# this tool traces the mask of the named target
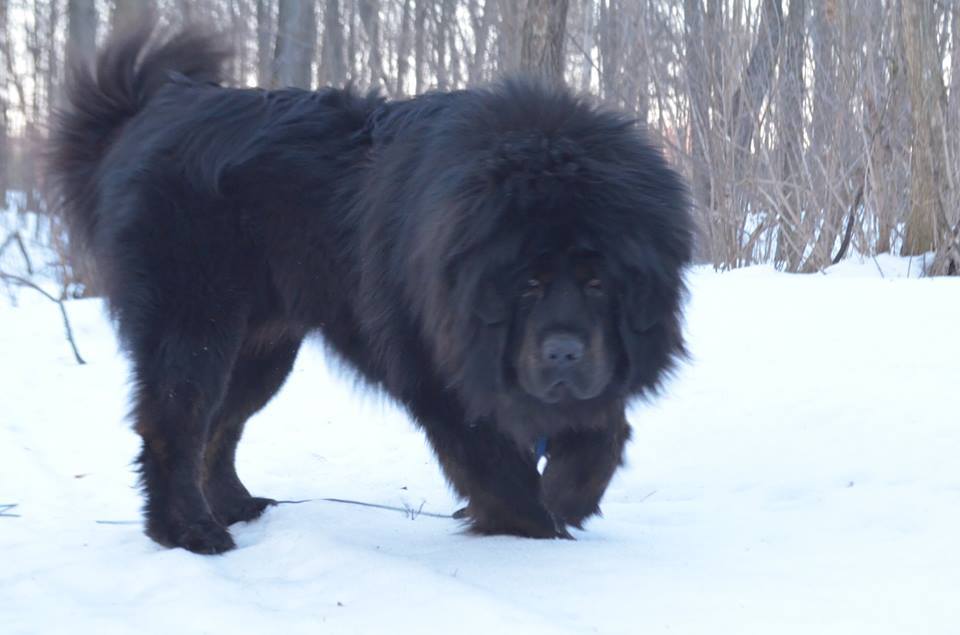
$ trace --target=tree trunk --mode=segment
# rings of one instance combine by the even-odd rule
[[[722,258],[719,252],[721,226],[716,215],[712,213],[713,206],[710,173],[712,165],[710,145],[710,117],[709,112],[710,78],[704,46],[705,34],[702,0],[684,0],[684,41],[685,57],[684,70],[687,80],[687,93],[689,97],[689,129],[693,200],[702,220],[701,224],[706,234],[706,245],[700,245],[698,249],[700,258],[708,258],[717,266],[721,264]]]
[[[622,3],[617,0],[600,0],[599,6],[600,18],[598,33],[599,38],[600,78],[601,94],[604,100],[621,107],[625,106],[621,97],[620,93],[625,77],[621,70],[621,65],[623,61],[624,44],[621,26],[624,19]]]
[[[836,103],[836,83],[835,69],[839,63],[837,46],[836,27],[834,23],[836,19],[835,10],[828,0],[813,0],[813,27],[811,31],[812,54],[814,63],[813,110],[811,125],[811,146],[817,154],[828,151],[830,130],[835,117]]]
[[[401,26],[397,48],[397,74],[396,81],[393,93],[395,97],[403,96],[406,92],[404,88],[404,81],[409,70],[409,61],[411,34],[412,13],[411,8],[411,0],[404,0],[402,9]]]
[[[528,0],[524,21],[520,63],[523,70],[532,75],[536,75],[551,83],[559,85],[564,84],[566,22],[569,0]]]
[[[346,21],[347,28],[346,35],[347,56],[346,59],[347,63],[348,75],[350,81],[356,81],[361,75],[361,70],[359,60],[361,56],[358,50],[357,7],[357,1],[349,2],[350,11]]]
[[[313,0],[279,0],[277,39],[274,61],[275,80],[272,84],[277,87],[297,87],[307,89],[311,87],[313,54],[316,29]]]
[[[48,17],[45,41],[47,52],[47,62],[44,72],[44,79],[46,86],[46,107],[44,113],[44,126],[48,122],[53,108],[59,106],[58,81],[61,70],[59,56],[61,49],[57,36],[60,14],[60,8],[57,2],[51,2],[48,8]]]
[[[247,0],[228,0],[227,8],[229,15],[230,26],[231,49],[235,53],[231,57],[229,63],[229,76],[235,85],[244,86],[248,84],[250,68],[250,51],[247,44],[250,40],[251,6]]]
[[[753,142],[762,122],[762,107],[773,82],[783,29],[782,0],[762,0],[756,38],[739,86],[730,100],[726,144],[729,151],[723,159],[731,164],[724,176],[724,192],[713,191],[719,227],[718,238],[724,250],[720,259],[724,267],[742,266],[753,261],[753,254],[743,251],[741,238],[751,209],[757,210],[760,197],[760,186],[755,174],[750,173]],[[710,34],[717,38],[712,43],[719,42],[720,33]],[[766,253],[762,259],[772,258],[772,254]],[[714,156],[713,160],[718,161],[719,157]],[[719,202],[722,193],[724,201]]]
[[[595,23],[595,9],[594,0],[584,0],[582,9],[583,13],[583,40],[581,53],[583,57],[581,63],[580,91],[586,93],[590,88],[594,62],[592,55],[592,51],[594,44],[594,37],[596,28]]]
[[[802,107],[804,87],[803,70],[805,35],[805,0],[791,0],[786,30],[785,45],[781,64],[777,129],[782,152],[781,191],[781,208],[777,216],[779,231],[775,259],[775,265],[793,273],[799,270],[806,242],[802,234],[803,210],[803,197],[799,194],[803,183],[801,169],[804,128]]]
[[[68,28],[66,50],[66,63],[75,65],[88,62],[93,60],[96,49],[96,38],[98,22],[98,17],[95,0],[68,0],[67,12],[68,16]]]
[[[141,19],[146,11],[150,11],[154,9],[154,0],[113,0],[113,6],[110,19],[111,29],[115,30],[133,25],[140,19]]]
[[[499,5],[499,11],[501,18],[500,27],[498,35],[498,59],[500,72],[515,72],[520,69],[522,44],[523,22],[526,9],[527,0],[497,0]],[[529,0],[534,3],[538,0]]]
[[[909,154],[909,125],[908,91],[899,39],[886,32],[899,21],[893,16],[899,11],[894,4],[873,18],[866,21],[865,28],[868,46],[864,69],[866,92],[864,97],[865,127],[876,138],[868,154],[864,206],[870,208],[876,225],[876,241],[873,247],[877,253],[889,253],[893,250],[895,229],[901,218],[901,210],[905,207],[904,198],[908,196],[907,175],[897,174],[891,179],[891,166],[895,166],[898,160]],[[823,152],[829,152],[829,147],[825,147]]]
[[[483,7],[483,14],[475,30],[475,47],[468,73],[468,77],[471,84],[479,83],[484,78],[484,64],[486,60],[491,28],[497,18],[497,0],[485,0]]]
[[[458,88],[462,86],[462,71],[460,55],[460,48],[457,41],[457,36],[461,26],[456,14],[457,8],[458,0],[446,0],[445,10],[449,15],[447,33],[448,39],[449,75],[449,88]]]
[[[7,95],[5,90],[0,90],[0,209],[6,209],[6,193],[9,176],[8,169],[10,153],[8,135]],[[8,53],[7,22],[8,0],[0,0],[0,87],[6,87],[10,78],[7,77],[8,61]]]
[[[273,85],[272,76],[273,65],[272,64],[273,52],[271,44],[274,37],[274,21],[273,4],[271,0],[257,0],[256,9],[257,34],[256,38],[257,52],[257,84],[262,87],[269,87]]]
[[[628,60],[629,69],[632,69],[629,95],[630,103],[629,108],[636,112],[638,121],[642,124],[646,124],[649,114],[649,80],[651,68],[651,63],[645,35],[647,5],[646,2],[637,2],[633,10],[634,15],[630,23],[630,30],[628,34],[628,39],[631,43]]]
[[[436,16],[437,8],[437,4],[433,4],[434,18],[436,25],[436,34],[434,39],[434,43],[436,51],[436,65],[435,72],[437,79],[437,88],[440,90],[448,90],[448,65],[446,51],[448,37],[447,36],[448,31],[452,26],[452,16],[449,10],[449,0],[443,0],[440,4],[440,15]]]
[[[324,27],[318,83],[322,86],[341,86],[346,82],[347,72],[346,61],[344,55],[344,34],[339,0],[327,0],[324,15]]]
[[[368,65],[370,70],[370,86],[376,86],[381,82],[387,81],[383,68],[383,60],[380,35],[380,6],[378,0],[357,0],[360,18],[367,36]]]
[[[952,3],[952,16],[951,77],[950,100],[954,126],[950,128],[956,132],[960,123],[960,0],[954,0]]]
[[[847,192],[848,188],[843,175],[845,164],[837,159],[842,153],[835,152],[834,145],[840,123],[837,116],[839,102],[837,69],[840,65],[836,28],[837,15],[834,0],[812,0],[810,35],[811,58],[813,62],[812,111],[810,126],[810,144],[807,151],[808,183],[810,195],[807,199],[808,229],[813,222],[822,228],[803,267],[803,272],[811,272],[831,263],[836,241],[840,231],[853,228],[850,213],[844,219],[844,211],[834,194],[837,189]],[[864,113],[861,126],[869,127],[869,87],[863,87]],[[864,25],[864,39],[871,37],[869,25]],[[848,238],[845,247],[837,253],[846,253],[850,243]],[[862,74],[865,84],[868,74],[865,70]],[[845,238],[853,234],[845,231]],[[865,155],[862,160],[870,161]],[[872,150],[868,145],[866,152]]]
[[[761,105],[770,88],[775,69],[783,27],[783,15],[781,0],[763,0],[762,10],[758,31],[758,37],[753,49],[740,87],[733,96],[731,121],[732,127],[731,139],[735,145],[736,166],[739,170],[743,169],[752,140],[759,123]]]
[[[414,37],[415,59],[415,91],[418,95],[426,90],[425,76],[426,56],[426,32],[427,4],[428,0],[416,0],[415,15],[415,33]]]
[[[910,201],[901,255],[915,255],[936,250],[950,228],[946,220],[944,205],[948,180],[944,165],[945,149],[943,101],[945,92],[936,35],[936,27],[933,6],[926,2],[903,0],[900,5],[904,56],[910,95],[911,121],[911,167]]]

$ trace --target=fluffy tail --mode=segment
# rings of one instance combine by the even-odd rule
[[[113,37],[100,52],[93,67],[75,64],[69,72],[65,94],[66,105],[55,115],[50,137],[48,176],[60,214],[66,223],[72,248],[87,246],[92,240],[97,226],[97,169],[117,132],[123,124],[139,112],[174,73],[199,81],[219,81],[222,64],[230,53],[218,38],[198,29],[187,29],[171,37],[162,37],[156,33],[155,22],[152,17]]]

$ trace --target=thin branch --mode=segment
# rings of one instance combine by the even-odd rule
[[[404,507],[400,507],[336,498],[323,498],[319,499],[309,499],[302,501],[278,501],[278,503],[297,503],[308,502],[315,500],[340,503],[401,512],[413,519],[420,515],[438,518],[452,518],[453,516],[449,514],[440,514],[422,511],[423,503],[421,504],[419,509],[415,511],[409,506]]]
[[[284,500],[278,500],[276,504],[300,504],[320,501],[354,505],[371,508],[400,512],[412,520],[420,516],[447,519],[457,518],[456,515],[434,513],[423,511],[425,501],[420,504],[418,509],[406,504],[401,507],[337,498],[320,498],[316,499]],[[105,525],[128,525],[139,524],[141,521],[115,520],[97,520],[95,523]]]
[[[17,508],[18,504],[14,503],[15,504],[0,504],[0,517],[20,517],[20,515],[15,513],[10,513],[10,510]]]
[[[864,190],[864,184],[861,183],[854,200],[850,207],[848,214],[848,218],[844,235],[841,245],[837,254],[832,260],[832,264],[836,265],[844,258],[848,250],[851,240],[857,211],[862,201]]]
[[[11,244],[16,244],[18,247],[25,264],[28,275],[34,275],[34,270],[32,264],[19,232],[15,232],[11,233],[0,247],[0,257],[3,253]]]
[[[73,331],[65,307],[63,297],[59,298],[55,297],[39,286],[27,279],[0,271],[0,279],[18,284],[25,287],[30,288],[38,292],[48,299],[57,304],[60,310],[65,328],[66,337],[70,345],[78,365],[82,365],[87,364],[79,352],[73,335]]]

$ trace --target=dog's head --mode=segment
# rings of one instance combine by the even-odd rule
[[[463,398],[471,416],[483,416],[511,401],[559,413],[609,400],[622,401],[656,387],[683,348],[680,324],[684,268],[691,258],[692,234],[687,195],[680,178],[630,121],[552,89],[521,83],[504,85],[464,100],[464,111],[447,116],[452,123],[435,138],[433,148],[445,161],[435,166],[430,196],[435,210],[434,222],[421,225],[418,279],[427,281],[416,293],[425,299],[423,331],[436,359]]]

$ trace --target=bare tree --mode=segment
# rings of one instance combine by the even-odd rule
[[[313,0],[279,0],[279,6],[277,28],[277,40],[274,59],[274,86],[309,88],[312,82],[312,63],[314,55],[314,43],[316,35],[314,4]]]
[[[95,52],[98,23],[98,15],[95,0],[68,0],[67,10],[68,16],[68,32],[66,50],[66,54],[71,63],[78,63],[79,59],[85,58],[92,61]]]
[[[523,31],[520,66],[524,71],[541,76],[549,82],[560,84],[564,83],[566,19],[570,0],[528,0],[523,25]]]
[[[730,122],[730,136],[734,144],[736,164],[742,174],[753,137],[759,128],[760,114],[763,101],[769,91],[774,75],[783,27],[783,12],[780,0],[763,0],[757,36],[741,85],[733,95]]]
[[[952,129],[957,130],[960,125],[960,0],[952,0],[951,5],[952,22],[951,27],[951,74],[950,97],[950,107],[952,119]]]
[[[642,35],[647,13],[647,0],[599,0],[598,5],[599,12],[598,39],[600,82],[600,94],[608,103],[630,111],[636,111],[640,120],[646,121],[648,106],[647,85],[649,81],[648,55],[646,49],[646,38]],[[697,46],[703,48],[702,41]]]
[[[229,33],[232,49],[234,53],[229,60],[229,75],[237,85],[246,85],[252,72],[249,67],[250,51],[250,42],[251,8],[248,0],[223,0],[227,3],[226,10],[228,14]],[[216,16],[210,19],[217,20]]]
[[[9,0],[0,0],[0,210],[6,207],[6,193],[8,178],[9,155],[8,122],[8,106],[6,94],[6,87],[8,83],[8,66],[10,65],[8,32],[7,27],[7,17]]]
[[[153,10],[154,6],[153,0],[112,0],[112,10],[110,18],[111,29],[115,29],[122,28],[133,23],[141,17],[145,11]]]
[[[487,59],[487,53],[489,46],[490,34],[498,15],[498,5],[496,0],[485,0],[483,4],[482,15],[479,15],[480,5],[476,0],[472,0],[469,5],[474,34],[475,45],[468,73],[468,78],[471,83],[479,82],[484,76],[484,69]]]
[[[380,33],[380,5],[379,0],[356,0],[358,4],[358,12],[367,37],[368,64],[371,76],[370,85],[376,85],[382,82],[385,87],[391,85],[384,71],[382,55],[382,47]]]
[[[521,58],[523,30],[527,0],[496,0],[499,4],[500,26],[498,40],[498,68],[502,71],[515,71],[521,67]]]
[[[343,26],[341,21],[340,0],[327,0],[324,13],[324,26],[318,84],[340,86],[346,81],[347,73],[346,62],[344,58],[344,45]]]
[[[437,88],[444,91],[450,87],[449,72],[451,66],[447,58],[449,34],[454,27],[454,21],[455,17],[451,0],[442,0],[439,4],[440,14],[436,14],[437,4],[433,4],[436,26],[436,37],[434,38],[436,54],[436,60],[435,71],[437,79]]]
[[[699,209],[707,245],[698,245],[699,257],[704,260],[710,251],[714,251],[718,240],[712,235],[720,229],[717,217],[710,212],[714,207],[710,169],[712,162],[709,144],[711,126],[710,111],[710,75],[703,45],[705,36],[703,4],[701,0],[684,0],[684,30],[685,68],[689,108],[690,160],[694,203]]]
[[[581,92],[586,93],[590,89],[595,63],[592,53],[597,30],[596,21],[596,8],[593,0],[582,0],[581,11],[581,38],[578,48],[581,56],[580,67],[580,83],[579,88]]]
[[[415,53],[415,92],[420,93],[426,89],[427,84],[426,75],[426,40],[427,18],[427,0],[416,0],[414,45]]]
[[[270,0],[256,0],[256,20],[257,28],[256,32],[257,62],[256,76],[258,85],[266,87],[273,85],[273,49],[272,44],[274,37],[274,3]]]
[[[393,93],[396,96],[401,96],[405,93],[404,82],[407,76],[409,69],[409,58],[411,46],[412,14],[412,0],[404,0],[402,8],[401,29],[400,27],[399,42],[397,47],[396,70],[396,78]]]
[[[904,0],[900,3],[904,51],[910,94],[912,133],[910,209],[907,219],[902,251],[904,255],[918,254],[940,246],[951,227],[947,219],[945,205],[950,183],[944,160],[946,153],[943,104],[945,100],[941,60],[939,55],[933,3],[913,2]]]
[[[802,107],[804,88],[803,67],[806,33],[805,25],[806,9],[804,0],[791,0],[787,22],[779,88],[779,102],[777,130],[782,153],[781,192],[781,208],[777,217],[779,230],[775,261],[780,266],[794,272],[799,270],[806,240],[802,231],[804,206],[802,168],[804,125]]]
[[[233,80],[267,87],[329,85],[383,86],[387,95],[457,87],[524,69],[590,92],[646,123],[690,181],[702,235],[698,255],[721,269],[771,261],[791,271],[817,271],[848,253],[937,253],[931,272],[956,271],[960,251],[960,0],[467,0],[0,0],[0,185],[27,192],[29,208],[40,210],[43,202],[28,198],[36,190],[35,157],[46,133],[46,119],[63,78],[64,62],[90,54],[99,35],[155,6],[164,25],[175,26],[201,19],[227,32],[237,53],[229,69]]]

